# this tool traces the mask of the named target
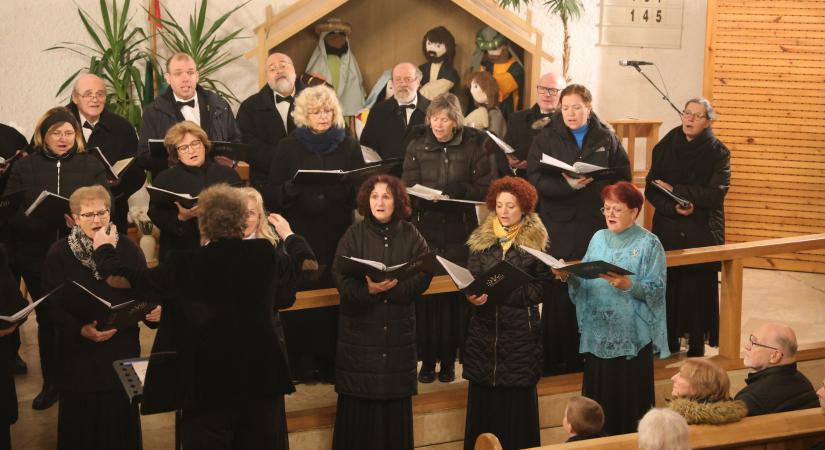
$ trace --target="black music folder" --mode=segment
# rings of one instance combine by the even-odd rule
[[[337,257],[340,271],[345,274],[361,278],[368,275],[373,281],[378,282],[390,279],[396,279],[400,281],[407,279],[420,272],[433,272],[433,268],[435,261],[436,252],[430,252],[408,262],[391,266],[387,266],[380,262],[364,259],[339,255]]]
[[[550,267],[554,269],[565,271],[584,279],[594,279],[599,277],[599,275],[611,272],[621,275],[633,275],[634,273],[623,268],[601,260],[585,262],[564,263],[550,255],[539,250],[521,245],[519,248],[532,255]]]
[[[148,144],[150,156],[152,158],[159,159],[165,161],[169,158],[168,152],[164,144],[164,139],[148,139]]]
[[[539,163],[539,170],[545,173],[559,174],[564,173],[574,178],[590,177],[596,180],[620,177],[627,168],[627,166],[619,167],[611,167],[607,168],[579,161],[571,165],[543,153]]]
[[[680,206],[681,208],[686,209],[690,208],[692,202],[682,197],[678,196],[664,187],[660,185],[654,181],[654,182],[649,183],[653,186],[658,189],[665,194]]]
[[[25,190],[19,190],[19,191],[0,197],[0,222],[9,220],[19,209],[23,202]]]
[[[473,277],[470,271],[440,256],[435,256],[459,289],[466,294],[471,295],[488,294],[488,302],[501,302],[507,299],[514,290],[531,281],[533,277],[510,263],[503,260],[485,272],[477,278]]]
[[[179,193],[151,186],[146,186],[147,190],[150,196],[150,202],[163,203],[174,204],[174,202],[178,202],[184,208],[190,209],[197,204],[198,196],[192,196],[187,193]]]
[[[26,216],[37,218],[48,221],[59,221],[64,220],[64,214],[70,214],[69,199],[65,197],[43,190],[40,194],[25,212]]]
[[[211,149],[208,155],[212,157],[219,156],[223,156],[234,161],[248,161],[247,153],[249,146],[243,143],[237,143],[225,141],[211,141]]]
[[[72,286],[75,291],[83,294],[83,304],[74,303],[65,306],[70,312],[84,320],[89,317],[98,322],[97,329],[101,331],[124,328],[135,324],[144,319],[145,315],[154,309],[157,304],[141,300],[130,300],[115,305],[93,292],[88,288],[76,281],[72,281]]]
[[[297,171],[293,178],[293,183],[301,185],[316,185],[345,184],[359,185],[368,178],[373,175],[384,174],[390,173],[393,169],[401,165],[403,161],[401,158],[394,158],[370,164],[360,168],[347,171],[337,170],[302,169]]]

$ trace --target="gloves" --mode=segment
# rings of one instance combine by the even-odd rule
[[[446,185],[442,190],[442,194],[446,195],[451,198],[462,198],[466,196],[467,192],[467,185],[464,183],[454,182]]]

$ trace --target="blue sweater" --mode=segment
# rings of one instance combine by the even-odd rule
[[[583,261],[603,260],[633,272],[629,277],[633,284],[628,292],[620,291],[601,278],[589,280],[571,276],[568,281],[570,297],[575,306],[580,334],[580,353],[591,353],[599,358],[635,357],[644,346],[652,342],[654,353],[659,352],[662,359],[670,355],[667,340],[665,295],[666,279],[666,260],[663,248],[657,237],[636,224],[618,234],[605,229],[598,231],[591,240]]]

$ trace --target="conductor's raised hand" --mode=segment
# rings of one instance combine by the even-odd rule
[[[467,300],[471,303],[476,306],[480,306],[484,305],[487,301],[488,300],[488,296],[485,292],[485,294],[479,295],[472,295],[470,294],[466,295]]]
[[[111,338],[117,331],[117,329],[113,329],[104,331],[97,330],[97,321],[94,321],[85,325],[81,328],[80,333],[83,337],[91,341],[96,342],[103,342]]]
[[[194,205],[193,207],[188,209],[184,207],[178,202],[174,202],[174,203],[178,209],[178,213],[177,217],[180,222],[184,222],[192,219],[197,217],[198,209],[198,205]]]
[[[117,241],[117,226],[111,223],[107,226],[102,227],[96,231],[93,240],[93,248],[96,249],[103,245],[109,244],[115,246]]]
[[[280,214],[272,213],[267,217],[268,222],[274,227],[276,232],[281,239],[284,240],[290,235],[293,234],[289,222],[283,217]]]
[[[398,283],[398,279],[388,279],[380,282],[376,282],[372,280],[369,276],[364,276],[367,282],[369,293],[372,295],[378,294],[393,289]]]

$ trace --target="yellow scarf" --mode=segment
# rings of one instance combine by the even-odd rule
[[[508,227],[502,225],[496,216],[493,221],[493,230],[494,236],[498,239],[503,251],[502,256],[506,255],[506,253],[512,245],[518,233],[520,232],[523,220],[516,224]]]

